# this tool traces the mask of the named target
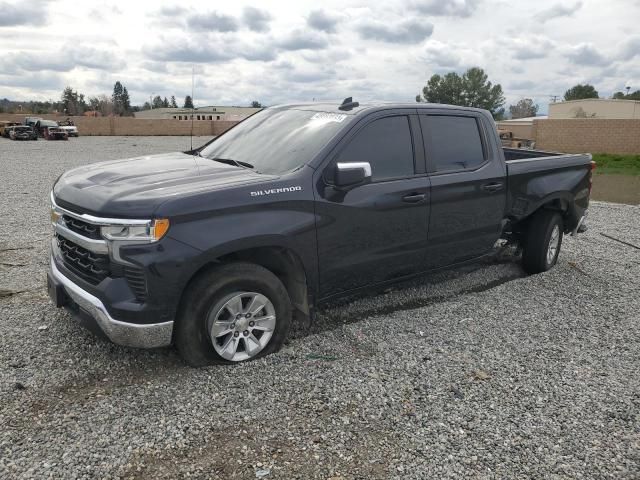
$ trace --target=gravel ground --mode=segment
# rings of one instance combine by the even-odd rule
[[[100,341],[77,325],[68,314],[49,305],[44,287],[49,242],[48,195],[52,182],[67,168],[93,161],[187,148],[188,137],[82,137],[65,142],[14,143],[0,139],[0,221],[4,231],[0,239],[0,414],[0,478],[281,478],[285,479],[436,478],[640,478],[640,251],[602,234],[640,246],[640,207],[593,202],[587,234],[565,240],[558,266],[546,274],[526,277],[514,259],[506,257],[432,276],[380,294],[324,308],[314,326],[298,329],[282,352],[252,363],[196,370],[186,367],[172,349],[139,352]]]

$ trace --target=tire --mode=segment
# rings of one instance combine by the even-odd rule
[[[563,221],[561,215],[557,212],[550,210],[541,210],[534,214],[529,223],[525,236],[523,248],[523,266],[526,272],[530,274],[535,274],[547,271],[555,265],[560,251],[563,237]]]
[[[198,367],[214,364],[229,364],[256,359],[278,351],[284,343],[290,327],[292,314],[291,302],[286,289],[278,277],[264,267],[250,263],[239,262],[217,266],[203,273],[186,287],[176,321],[174,342],[182,358],[191,366]],[[249,304],[255,299],[254,305],[266,304],[262,310],[254,311],[255,317],[250,316]],[[249,349],[257,349],[257,345],[261,348],[255,354]],[[241,311],[240,318],[232,313]],[[228,355],[235,351],[233,358]],[[274,317],[273,323],[269,317]]]

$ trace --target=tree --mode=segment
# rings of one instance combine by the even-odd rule
[[[504,111],[503,106],[505,102],[501,84],[492,85],[483,69],[476,67],[468,69],[461,77],[453,71],[442,76],[436,74],[432,75],[423,89],[422,96],[416,95],[416,101],[421,102],[438,103],[480,108],[489,110],[495,118],[503,117]]]
[[[153,108],[163,108],[164,106],[164,104],[162,99],[163,98],[158,95],[156,95],[153,99],[152,104]]]
[[[87,105],[84,99],[84,95],[79,93],[75,91],[68,85],[64,90],[61,97],[62,107],[65,114],[70,115],[82,115],[86,109]]]
[[[89,97],[89,106],[92,111],[97,112],[104,116],[111,115],[115,113],[114,105],[112,99],[105,95],[101,95],[96,97]]]
[[[184,106],[183,108],[188,108],[193,109],[194,107],[193,102],[191,96],[188,95],[185,97]]]
[[[262,104],[259,102],[255,100],[251,102],[251,107],[254,108],[262,108]]]
[[[115,82],[113,91],[112,96],[113,109],[113,113],[117,115],[129,115],[131,110],[130,99],[127,89],[122,84],[119,80]]]
[[[629,100],[640,100],[640,90],[638,90],[634,92],[629,94],[626,94],[620,91],[615,93],[614,94],[612,98],[614,99]]]
[[[149,102],[145,102],[142,107],[142,110],[150,110],[152,108],[150,103]]]
[[[121,97],[121,104],[123,112],[125,115],[129,114],[131,110],[130,99],[127,88],[123,86],[123,91]]]
[[[163,102],[163,108],[169,108],[169,102],[167,98],[168,97],[164,97]]]
[[[533,100],[528,98],[519,100],[515,105],[510,105],[509,110],[513,119],[532,117],[536,116],[539,106],[533,103]]]
[[[592,85],[586,84],[578,84],[566,91],[564,95],[564,101],[576,100],[594,98],[599,98],[598,93]]]
[[[112,96],[113,110],[113,114],[120,115],[123,110],[122,101],[123,87],[120,81],[116,81],[114,85]]]
[[[98,97],[89,97],[88,103],[89,101],[89,108],[94,111],[98,111],[100,104]]]
[[[173,108],[178,108],[175,97],[174,95],[171,96],[170,107]]]

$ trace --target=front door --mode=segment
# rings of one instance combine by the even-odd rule
[[[340,142],[326,164],[318,170],[315,183],[320,290],[321,298],[414,273],[420,270],[426,251],[429,210],[429,180],[425,173],[423,145],[415,110],[396,110],[375,114],[365,118]],[[372,170],[372,182],[343,192],[336,192],[331,185],[335,164],[339,162],[369,162]]]

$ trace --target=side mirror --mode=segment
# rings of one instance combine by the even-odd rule
[[[371,180],[372,172],[370,164],[367,162],[355,162],[353,163],[336,163],[335,169],[334,180],[335,186],[339,188],[351,187],[363,184],[368,182]]]

